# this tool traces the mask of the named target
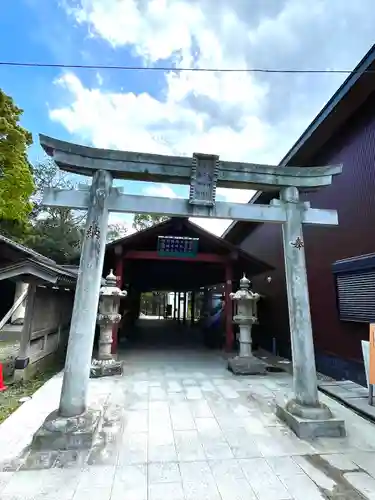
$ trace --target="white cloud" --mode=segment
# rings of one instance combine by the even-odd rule
[[[218,219],[191,218],[191,221],[196,224],[199,225],[206,230],[216,235],[217,236],[221,236],[225,229],[230,225],[231,221]]]
[[[247,203],[256,191],[252,190],[229,189],[223,188],[217,188],[217,195],[220,195],[224,197],[226,202],[239,203]]]
[[[153,184],[155,185],[150,185],[145,187],[143,190],[143,194],[145,195],[161,197],[172,198],[177,198],[177,195],[169,185],[165,184]]]
[[[226,159],[246,159],[253,151],[264,156],[268,126],[251,113],[252,103],[248,103],[249,117],[243,117],[243,126],[240,133],[224,123],[219,123],[211,127],[206,127],[204,121],[210,118],[204,110],[200,112],[193,109],[182,101],[190,96],[190,88],[187,82],[182,86],[183,74],[180,78],[172,77],[168,78],[168,87],[172,95],[166,102],[158,100],[146,93],[141,94],[105,92],[98,89],[85,88],[79,79],[72,73],[66,73],[56,82],[72,96],[72,102],[69,107],[57,108],[50,111],[51,118],[62,123],[70,133],[80,135],[84,140],[92,142],[95,146],[166,154],[173,152],[191,156],[193,152],[215,153]],[[244,142],[243,134],[249,138]]]
[[[135,231],[132,227],[133,214],[124,214],[110,213],[109,216],[109,224],[113,225],[117,225],[127,233],[125,234],[131,234],[135,232]]]
[[[170,72],[165,75],[165,87],[161,96],[157,98],[149,94],[105,89],[100,78],[97,88],[87,88],[74,73],[66,73],[56,82],[70,99],[70,106],[57,106],[51,110],[50,117],[64,126],[73,135],[96,146],[165,154],[181,154],[191,156],[193,152],[217,153],[223,159],[268,163],[277,163],[342,81],[344,75],[285,75],[219,72]],[[353,2],[338,0],[250,0],[131,0],[65,0],[68,13],[89,30],[91,36],[102,39],[115,49],[126,47],[149,64],[169,59],[181,67],[214,68],[284,68],[291,69],[352,68],[373,43],[373,27],[375,23],[375,11],[372,0]],[[252,195],[251,191],[230,191],[219,189],[218,193],[230,201],[246,202]],[[210,220],[198,223],[215,232],[228,225],[228,221],[216,222]],[[144,78],[153,79],[153,73],[144,73]],[[162,192],[169,192],[174,190],[165,185]]]

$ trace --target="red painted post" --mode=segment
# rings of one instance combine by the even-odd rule
[[[230,298],[230,293],[232,293],[232,283],[233,277],[232,262],[228,261],[225,267],[225,313],[226,335],[225,349],[228,352],[232,351],[233,347],[234,339],[233,327],[232,312],[232,302]]]
[[[115,274],[117,278],[117,286],[121,289],[122,289],[123,283],[123,273],[124,263],[122,255],[117,256],[116,268],[116,272]],[[118,324],[114,324],[112,328],[112,341],[111,352],[113,355],[117,354],[118,348],[118,334],[119,326]]]
[[[4,385],[3,372],[3,366],[0,362],[0,392],[5,391],[7,388],[8,387]]]

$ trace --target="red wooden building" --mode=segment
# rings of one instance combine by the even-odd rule
[[[338,209],[339,223],[338,228],[304,227],[304,234],[317,369],[338,378],[347,378],[365,383],[361,347],[361,339],[368,339],[369,322],[375,321],[375,76],[375,46],[373,46],[356,68],[307,129],[280,163],[280,167],[334,164],[343,164],[343,173],[335,179],[331,186],[305,196],[313,208]],[[281,355],[290,356],[290,341],[281,231],[280,225],[238,222],[231,225],[224,235],[225,239],[273,265],[275,270],[254,280],[254,289],[266,296],[261,313],[261,328],[259,341],[269,348],[276,347]],[[260,192],[249,203],[268,203],[275,194]]]
[[[210,233],[185,218],[171,218],[164,222],[147,229],[108,244],[106,248],[104,267],[104,277],[112,267],[119,278],[118,285],[128,291],[128,295],[122,305],[128,312],[126,317],[135,319],[139,317],[141,293],[153,291],[176,292],[196,292],[205,287],[224,283],[226,335],[226,349],[231,351],[233,344],[232,303],[227,298],[245,272],[250,279],[273,268],[260,259],[252,257],[249,253]],[[163,250],[160,245],[165,238],[182,239],[192,245],[190,250],[185,254]],[[117,337],[114,331],[113,353],[117,348]]]

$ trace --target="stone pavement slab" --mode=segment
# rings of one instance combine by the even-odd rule
[[[375,497],[375,434],[373,425],[325,395],[321,398],[338,417],[346,419],[347,438],[322,438],[311,441],[300,440],[275,417],[275,397],[291,394],[292,377],[285,373],[274,373],[263,376],[237,378],[227,370],[225,360],[215,353],[194,351],[156,351],[129,351],[124,358],[124,375],[90,381],[89,402],[91,407],[104,409],[100,430],[92,448],[86,451],[35,452],[28,449],[32,436],[47,415],[57,407],[62,379],[61,373],[49,381],[27,402],[0,426],[0,500],[88,500],[249,500],[316,500],[325,499],[356,500]]]
[[[352,381],[344,380],[345,381],[340,381],[322,382],[319,384],[320,388],[324,389],[330,394],[339,398],[347,399],[356,398],[368,398],[368,390],[364,387]]]
[[[318,386],[319,390],[341,402],[357,412],[375,422],[375,402],[373,407],[368,404],[368,389],[350,380],[335,380],[318,372]],[[261,359],[277,368],[281,368],[290,373],[292,373],[292,362],[279,356],[274,355],[260,348],[258,355]]]
[[[346,380],[338,381],[320,382],[318,386],[320,390],[329,395],[342,402],[349,407],[370,419],[375,421],[375,407],[368,404],[368,389],[352,381]]]

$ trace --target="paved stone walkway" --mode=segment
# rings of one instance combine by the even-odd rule
[[[375,426],[323,395],[322,400],[329,403],[334,412],[346,420],[348,437],[344,439],[323,438],[311,442],[301,441],[274,417],[274,396],[289,393],[292,380],[289,374],[274,373],[263,377],[236,378],[226,370],[224,360],[215,354],[181,350],[149,351],[126,353],[126,367],[124,376],[90,381],[90,405],[105,408],[101,432],[93,448],[85,452],[36,453],[26,450],[32,435],[46,417],[58,405],[62,376],[58,375],[44,386],[0,427],[0,500],[225,500],[300,500],[337,499],[344,500],[375,499]]]

